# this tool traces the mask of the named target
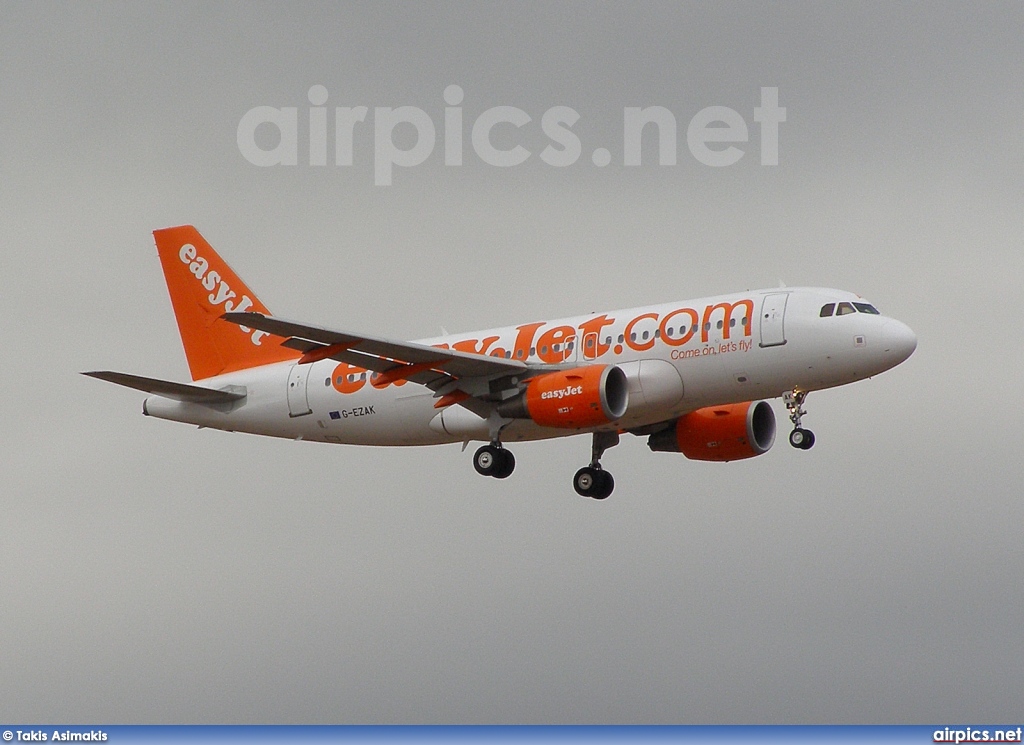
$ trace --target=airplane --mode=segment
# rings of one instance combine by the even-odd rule
[[[274,316],[192,225],[155,230],[153,234],[193,382],[181,383],[111,371],[82,373],[150,394],[143,403],[144,415],[215,429],[318,442],[382,446],[412,446],[482,442],[472,461],[480,475],[503,479],[512,475],[516,461],[507,443],[591,434],[591,462],[576,472],[572,485],[580,496],[601,500],[612,494],[615,479],[601,465],[602,456],[627,433],[646,438],[651,451],[679,453],[698,461],[732,461],[765,454],[774,444],[777,426],[770,400],[781,396],[793,426],[788,439],[794,448],[810,450],[816,437],[802,425],[807,394],[871,377],[905,362],[917,347],[915,332],[852,292],[824,288],[782,287],[606,312],[408,342],[290,321]]]

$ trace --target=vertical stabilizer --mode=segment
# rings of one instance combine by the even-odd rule
[[[249,311],[270,315],[269,311],[192,225],[155,230],[154,236],[185,353],[193,380],[199,380],[234,371],[299,358],[299,353],[280,345],[281,339],[261,331],[246,328],[220,319],[222,313]]]

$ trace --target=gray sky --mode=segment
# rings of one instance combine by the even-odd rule
[[[1020,3],[884,4],[624,4],[83,5],[5,4],[0,12],[0,310],[5,388],[0,444],[0,720],[88,722],[985,722],[1018,720],[1024,679],[1024,523],[1018,318],[1024,294],[1024,60]],[[215,432],[141,417],[141,395],[76,375],[80,370],[111,369],[187,381],[188,376],[150,231],[193,222],[277,314],[335,327],[408,338],[766,286],[816,284],[857,291],[916,330],[920,347],[906,364],[875,379],[809,397],[807,420],[819,442],[808,454],[780,442],[767,456],[724,466],[650,452],[632,437],[604,457],[618,484],[612,499],[599,504],[574,495],[570,476],[590,457],[587,437],[517,446],[518,471],[505,483],[478,477],[460,448],[382,449],[303,444]],[[438,145],[423,166],[396,169],[392,187],[373,186],[372,108],[419,106],[438,125]],[[308,165],[305,129],[310,85],[327,87],[330,106],[369,106],[350,167]],[[299,107],[299,166],[257,168],[239,154],[235,128],[253,106]],[[688,153],[686,125],[705,106],[730,106],[744,117],[752,134],[737,165],[710,169]],[[639,168],[622,167],[622,109],[659,105],[679,121],[678,165],[659,167],[652,137]],[[483,110],[517,105],[534,119],[520,131],[495,129],[495,144],[532,150],[527,163],[507,170],[480,163],[468,145],[468,128]],[[543,164],[540,116],[558,104],[576,109],[583,156],[566,169]],[[779,166],[761,166],[753,112],[764,86],[777,87],[788,118],[780,127]],[[464,88],[465,166],[443,166],[443,89],[454,82]],[[596,146],[612,151],[608,168],[591,164]]]

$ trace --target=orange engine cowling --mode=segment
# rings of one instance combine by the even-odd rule
[[[620,419],[625,413],[628,402],[628,382],[622,370],[615,366],[594,365],[548,373],[529,380],[525,391],[517,397],[500,405],[497,412],[503,416],[530,419],[541,426],[557,428],[584,428],[598,426]]]
[[[775,442],[776,422],[773,408],[765,401],[760,401],[702,408],[678,418],[673,426],[651,435],[647,443],[652,451],[680,452],[690,459],[708,461],[730,461],[753,457],[767,452]]]

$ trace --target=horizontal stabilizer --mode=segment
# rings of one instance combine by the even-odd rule
[[[247,393],[224,390],[218,390],[192,385],[109,371],[94,371],[81,373],[84,375],[160,396],[179,401],[211,405],[232,403],[244,398]]]

